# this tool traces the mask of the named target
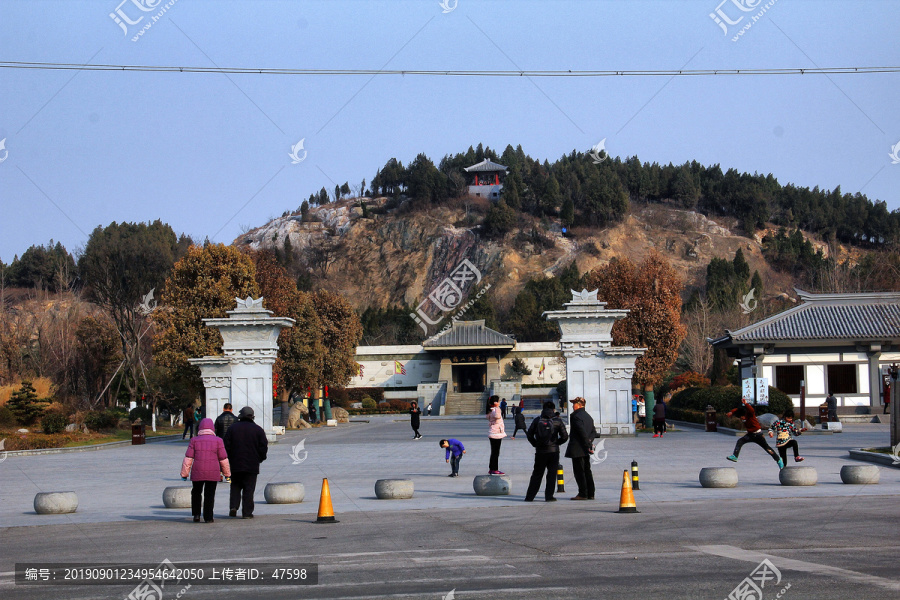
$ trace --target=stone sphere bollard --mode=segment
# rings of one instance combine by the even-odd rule
[[[191,495],[192,487],[182,486],[173,486],[164,488],[163,497],[163,503],[166,508],[191,508]]]
[[[817,482],[817,472],[814,467],[805,466],[801,467],[785,467],[779,471],[779,479],[782,486],[814,486]]]
[[[880,470],[878,466],[874,465],[846,465],[841,468],[840,475],[841,479],[844,484],[877,484],[880,479]]]
[[[710,467],[706,468],[702,468],[699,475],[699,480],[703,488],[733,488],[737,486],[738,482],[738,477],[737,470],[733,467]]]
[[[37,493],[34,498],[33,504],[35,512],[39,514],[63,514],[76,512],[78,505],[77,495],[72,491],[64,492],[45,492]]]
[[[382,479],[376,481],[375,488],[375,494],[378,499],[408,499],[413,497],[414,489],[414,481],[407,479]]]
[[[270,483],[265,486],[264,491],[264,496],[267,503],[272,504],[285,504],[298,503],[302,502],[305,497],[305,488],[302,483],[296,482],[283,482],[279,483]]]
[[[511,478],[507,475],[477,475],[473,481],[473,487],[477,496],[488,496],[509,495],[511,488]]]

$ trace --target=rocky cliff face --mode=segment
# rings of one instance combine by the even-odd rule
[[[699,285],[704,281],[706,265],[713,256],[732,258],[737,248],[742,248],[752,269],[759,269],[769,290],[788,289],[791,282],[770,271],[763,260],[759,241],[733,234],[727,222],[717,222],[696,213],[654,205],[635,207],[623,222],[602,230],[575,227],[572,237],[564,237],[557,223],[523,217],[520,226],[501,240],[484,239],[477,226],[467,226],[465,210],[440,206],[424,211],[408,211],[402,206],[386,212],[384,198],[365,199],[370,215],[365,218],[356,198],[310,209],[305,222],[300,215],[280,217],[235,239],[234,245],[283,250],[285,239],[289,239],[296,264],[312,270],[317,285],[347,295],[357,308],[403,305],[416,307],[434,291],[467,259],[484,278],[477,288],[491,283],[491,294],[501,310],[509,307],[518,292],[530,278],[554,275],[575,260],[581,273],[608,262],[615,257],[626,257],[637,262],[654,249],[664,254],[683,275],[687,285]],[[466,297],[475,289],[470,278],[463,292]]]

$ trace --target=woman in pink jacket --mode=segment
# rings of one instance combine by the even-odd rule
[[[213,513],[216,487],[220,479],[220,473],[227,477],[231,476],[230,467],[222,438],[215,435],[213,421],[209,418],[205,418],[200,421],[197,436],[191,439],[182,465],[181,474],[182,479],[186,480],[189,474],[193,484],[192,495],[192,513],[194,522],[200,522],[201,508],[202,504],[204,522],[210,523],[214,521]]]
[[[489,439],[491,450],[489,464],[489,473],[492,475],[505,475],[498,469],[498,464],[501,441],[506,437],[505,428],[501,412],[499,406],[500,397],[495,395],[490,398],[489,403],[490,409],[487,415],[489,422]]]

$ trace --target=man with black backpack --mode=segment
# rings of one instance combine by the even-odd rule
[[[527,502],[533,501],[539,489],[542,478],[546,469],[545,501],[550,502],[556,501],[554,494],[560,454],[559,446],[568,440],[568,434],[564,423],[555,413],[555,405],[551,402],[546,402],[544,406],[541,415],[533,420],[526,434],[529,441],[535,449],[535,459],[534,466],[525,498]]]

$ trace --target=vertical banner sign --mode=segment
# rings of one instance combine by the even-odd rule
[[[769,383],[767,378],[748,378],[742,380],[742,397],[747,399],[752,402],[759,405],[769,405],[768,389]],[[754,394],[754,388],[756,393]]]

